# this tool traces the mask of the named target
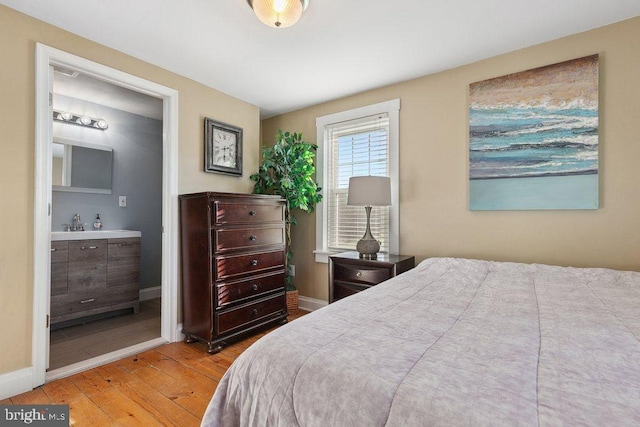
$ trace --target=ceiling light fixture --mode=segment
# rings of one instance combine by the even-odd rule
[[[59,111],[53,110],[53,119],[56,121],[88,127],[102,130],[106,130],[108,127],[108,123],[103,119],[94,118],[82,115],[66,112]]]
[[[307,9],[310,0],[246,0],[260,21],[269,26],[275,28],[285,28],[294,25],[300,18],[303,12]]]

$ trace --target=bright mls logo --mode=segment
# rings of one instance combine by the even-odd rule
[[[62,426],[69,427],[69,405],[8,405],[1,408],[0,417],[0,427],[11,426],[19,426],[30,425],[52,427]]]

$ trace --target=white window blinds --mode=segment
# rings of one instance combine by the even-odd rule
[[[327,211],[327,245],[329,250],[353,250],[358,240],[363,236],[366,226],[366,216],[364,207],[346,205],[348,190],[349,178],[353,176],[389,176],[389,118],[387,113],[370,116],[328,125],[325,128],[327,155],[325,169],[327,175],[326,186],[323,190]],[[389,207],[373,207],[371,217],[371,233],[381,244],[381,251],[385,252],[389,251]]]

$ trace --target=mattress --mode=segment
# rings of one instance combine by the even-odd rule
[[[640,425],[640,273],[591,268],[576,268],[449,258],[428,258],[416,268],[361,293],[348,297],[300,318],[268,334],[245,351],[230,367],[218,386],[202,421],[205,426],[251,426],[255,425],[316,426],[510,425]]]

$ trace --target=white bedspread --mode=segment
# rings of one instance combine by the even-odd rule
[[[427,259],[412,270],[386,282],[293,321],[262,338],[242,354],[223,377],[204,416],[203,425],[242,426],[254,425],[289,426],[451,426],[582,425],[605,426],[640,425],[640,273],[444,258]]]

